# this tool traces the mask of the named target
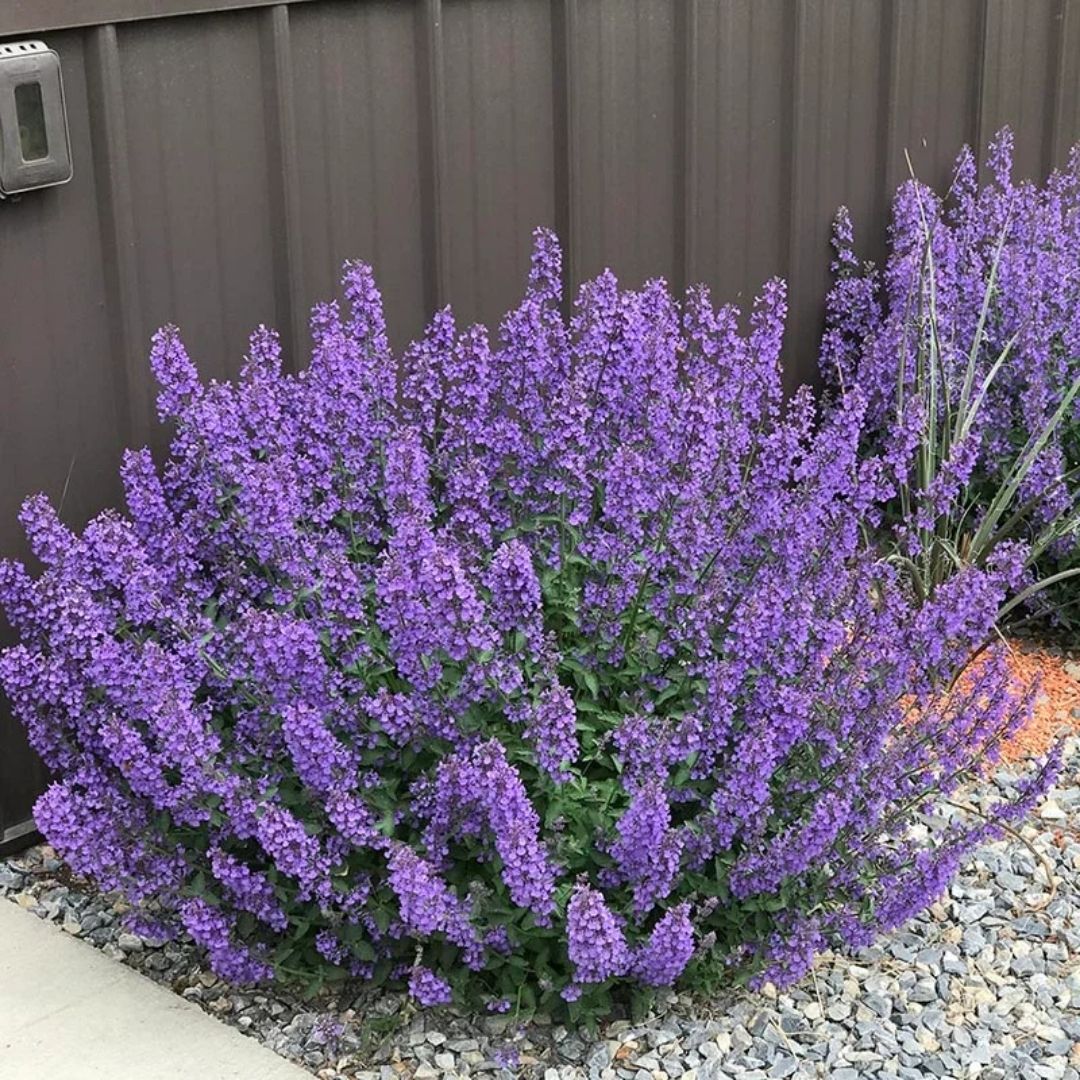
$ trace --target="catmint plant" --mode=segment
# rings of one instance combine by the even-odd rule
[[[1074,617],[1077,602],[1080,454],[1080,151],[1074,151],[1069,166],[1040,185],[1012,180],[1012,135],[1006,128],[989,148],[989,181],[980,185],[974,155],[966,148],[958,160],[952,187],[944,198],[913,178],[895,196],[886,267],[860,266],[853,252],[851,220],[842,209],[834,226],[836,282],[828,299],[828,325],[821,352],[822,373],[836,397],[857,393],[867,401],[866,447],[894,465],[900,480],[885,520],[895,559],[922,598],[968,563],[982,565],[1011,540],[1024,543],[1023,570],[1002,607],[1002,615]]]
[[[561,253],[552,233],[539,229],[525,296],[496,331],[457,326],[448,309],[400,357],[391,353],[371,269],[347,263],[343,301],[314,309],[310,365],[289,374],[273,332],[259,328],[236,381],[204,383],[173,327],[152,340],[160,417],[175,426],[170,454],[159,469],[146,450],[127,453],[122,470],[127,505],[72,531],[43,496],[28,499],[21,517],[42,572],[0,563],[0,598],[19,639],[0,659],[2,685],[55,779],[36,804],[36,823],[76,871],[121,894],[162,934],[187,932],[224,979],[396,982],[420,1004],[563,1011],[576,1020],[606,1013],[616,995],[675,984],[799,979],[822,947],[862,945],[938,896],[965,853],[1034,800],[1054,768],[1052,759],[1019,802],[925,838],[910,825],[994,756],[1029,708],[992,647],[975,680],[955,677],[986,640],[1027,556],[1013,540],[962,566],[917,604],[902,573],[863,542],[876,507],[896,494],[896,471],[885,456],[862,457],[867,418],[884,416],[881,400],[856,386],[821,417],[807,389],[784,401],[780,365],[786,290],[768,282],[746,320],[696,287],[678,301],[660,279],[624,291],[610,272],[583,286],[569,318],[562,316]]]

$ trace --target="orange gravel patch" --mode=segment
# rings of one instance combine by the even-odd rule
[[[1002,747],[1002,760],[1013,761],[1044,754],[1057,739],[1070,730],[1080,732],[1080,662],[1053,650],[1039,647],[1029,642],[1012,641],[1009,646],[1008,664],[1018,683],[1027,686],[1038,677],[1040,687],[1032,717],[1028,724]]]

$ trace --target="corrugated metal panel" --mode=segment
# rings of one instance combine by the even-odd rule
[[[944,5],[936,0],[918,0],[893,7],[889,65],[889,129],[884,162],[884,179],[887,192],[908,176],[905,149],[918,176],[943,189],[951,178],[953,158],[959,146],[976,138],[979,113],[978,95],[982,68],[981,53],[977,47],[983,32],[982,3],[977,0],[958,0]]]
[[[235,373],[250,329],[261,320],[279,325],[293,363],[303,364],[309,305],[333,293],[341,260],[356,256],[375,264],[396,345],[417,333],[437,306],[452,300],[462,320],[495,320],[519,294],[533,225],[555,223],[565,242],[569,277],[575,284],[610,264],[627,284],[661,274],[677,285],[704,279],[718,300],[747,301],[770,275],[790,280],[789,382],[812,378],[833,211],[843,201],[856,213],[863,252],[880,257],[890,193],[906,174],[905,149],[922,177],[944,185],[961,142],[984,143],[1004,122],[1015,126],[1020,172],[1042,176],[1080,135],[1080,0],[412,0],[13,0],[0,11],[0,35],[44,35],[63,58],[76,175],[68,186],[0,205],[0,463],[0,552],[24,555],[15,513],[26,491],[48,490],[75,524],[117,498],[116,465],[122,446],[161,442],[145,358],[149,335],[160,322],[176,321],[207,376]],[[0,715],[0,831],[24,820],[42,779],[10,717]]]
[[[140,316],[144,335],[163,322],[178,322],[191,353],[207,377],[225,378],[237,371],[249,330],[260,322],[277,323],[273,235],[284,226],[281,216],[272,212],[269,184],[270,174],[259,14],[241,11],[227,16],[181,19],[171,23],[136,23],[118,28],[128,165],[130,172]]]
[[[300,197],[301,243],[305,310],[317,299],[334,295],[340,266],[346,258],[363,257],[375,265],[395,343],[399,345],[421,329],[428,309],[434,305],[425,292],[423,177],[421,94],[417,70],[419,58],[415,6],[392,2],[360,4],[348,0],[290,9]]]
[[[442,176],[447,250],[448,298],[461,321],[483,320],[494,328],[503,314],[520,297],[522,274],[528,262],[533,227],[555,224],[554,175],[554,101],[549,89],[553,62],[551,22],[548,6],[529,0],[443,0],[442,17],[445,171]]]
[[[886,144],[888,109],[887,86],[889,34],[888,5],[862,3],[858,0],[802,0],[790,7],[795,21],[793,36],[794,67],[791,84],[792,131],[786,167],[790,181],[787,273],[789,284],[790,323],[789,368],[792,382],[814,378],[814,354],[802,343],[816,340],[821,327],[821,298],[828,284],[828,244],[832,217],[839,203],[849,207],[858,223],[879,223],[885,202],[882,178],[882,147]]]
[[[1052,110],[1053,121],[1047,150],[1050,164],[1060,164],[1067,158],[1072,144],[1080,130],[1080,0],[1061,0],[1059,14],[1055,18],[1054,25],[1058,40]]]
[[[49,30],[147,20],[191,14],[212,13],[249,8],[280,6],[280,0],[6,0],[0,12],[0,34],[38,33]],[[294,5],[305,0],[287,0]]]
[[[675,5],[668,0],[579,0],[575,30],[577,71],[573,107],[578,118],[571,151],[576,157],[574,197],[581,220],[575,262],[580,278],[588,279],[610,266],[624,283],[635,285],[651,277],[675,278],[676,136],[676,72]]]
[[[707,280],[720,298],[747,302],[753,290],[772,275],[786,274],[790,180],[787,166],[792,137],[790,78],[791,40],[794,22],[790,0],[740,0],[723,4],[699,3],[697,25],[691,40],[693,70],[689,88],[693,107],[688,140],[693,149],[692,206],[687,272],[688,281]]]
[[[1062,64],[1061,46],[1066,42],[1060,31],[1063,4],[1060,0],[987,0],[984,13],[984,43],[982,55],[982,79],[978,121],[979,142],[982,146],[1005,123],[1015,131],[1017,172],[1026,176],[1039,176],[1047,169],[1052,152],[1056,72]]]

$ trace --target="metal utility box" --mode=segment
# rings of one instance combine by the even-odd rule
[[[0,44],[0,197],[15,195],[33,189],[62,184],[71,179],[72,166],[59,56],[39,40]]]

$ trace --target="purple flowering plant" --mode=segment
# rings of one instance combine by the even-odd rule
[[[1080,146],[1074,150],[1068,167],[1041,184],[1012,180],[1012,134],[1005,128],[990,145],[987,182],[981,184],[971,149],[961,151],[949,193],[942,197],[913,177],[897,191],[889,234],[889,256],[882,272],[854,256],[851,220],[843,208],[834,223],[835,283],[828,300],[828,327],[820,350],[823,376],[837,398],[855,392],[868,403],[864,446],[888,459],[901,461],[903,478],[885,514],[894,557],[921,597],[927,595],[965,563],[984,564],[1011,541],[1023,541],[1023,561],[1000,616],[1074,620],[1080,603],[1078,533],[1080,524]]]
[[[560,1011],[586,1020],[610,1010],[614,995],[684,983],[800,978],[822,947],[860,945],[927,905],[995,821],[953,822],[927,841],[909,826],[992,756],[1029,709],[992,647],[975,680],[955,677],[988,638],[1024,554],[1015,542],[958,571],[919,604],[902,573],[863,542],[866,528],[903,479],[903,463],[862,451],[869,398],[854,389],[821,417],[807,388],[785,403],[780,372],[785,286],[770,281],[746,320],[696,287],[678,302],[661,280],[624,291],[609,272],[582,287],[569,318],[562,314],[561,255],[554,235],[538,229],[527,290],[494,338],[440,311],[421,340],[393,356],[370,268],[346,264],[344,302],[315,308],[310,366],[287,372],[274,333],[258,329],[237,381],[202,383],[174,328],[156,334],[151,355],[161,417],[176,425],[169,458],[159,471],[147,450],[127,453],[122,467],[128,513],[105,512],[74,533],[41,495],[27,500],[21,517],[42,573],[0,563],[0,600],[20,639],[0,660],[1,682],[55,780],[36,804],[36,823],[74,869],[121,893],[164,933],[186,930],[225,979],[396,982],[422,1004]],[[996,821],[1022,814],[1054,770],[1052,760],[1017,803],[1000,807]]]

